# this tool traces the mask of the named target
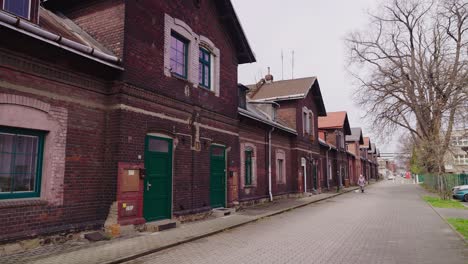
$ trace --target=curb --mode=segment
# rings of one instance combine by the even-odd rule
[[[423,199],[422,195],[419,195],[420,198],[443,220],[465,244],[468,244],[468,239],[465,239],[465,238],[461,233],[457,231],[455,227],[450,224],[447,219],[444,218],[432,205]]]
[[[250,223],[253,223],[266,218],[284,213],[299,208],[304,207],[308,205],[332,198],[354,191],[358,189],[358,186],[349,190],[331,195],[331,196],[308,202],[298,205],[283,209],[267,214],[266,214],[254,219],[248,220],[245,222],[239,224],[233,225],[223,229],[217,230],[204,234],[175,242],[174,243],[159,247],[140,253],[136,254],[126,257],[104,262],[101,263],[106,264],[116,264],[126,262],[132,260],[151,254],[167,249],[180,245],[191,242],[210,236],[240,227]]]

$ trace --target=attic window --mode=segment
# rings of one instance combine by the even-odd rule
[[[3,0],[3,9],[6,11],[11,13],[15,15],[29,20],[30,19],[31,1],[32,0]]]

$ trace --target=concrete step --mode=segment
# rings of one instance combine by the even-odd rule
[[[221,217],[231,215],[235,213],[235,209],[233,208],[215,208],[213,209],[212,210],[212,215],[216,217]]]
[[[166,219],[164,220],[155,221],[151,222],[148,222],[144,224],[144,231],[151,232],[156,232],[165,230],[178,227],[179,225],[180,227],[180,222],[176,220],[172,219]]]

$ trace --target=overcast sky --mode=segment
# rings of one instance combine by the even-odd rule
[[[294,78],[317,76],[319,81],[325,105],[327,112],[347,110],[351,127],[363,127],[364,135],[376,139],[372,134],[372,130],[361,117],[365,114],[351,99],[354,90],[353,79],[346,73],[346,52],[344,38],[352,31],[365,27],[369,20],[366,11],[374,9],[376,0],[248,0],[232,0],[238,16],[252,48],[256,56],[257,63],[241,65],[239,69],[239,82],[246,84],[254,83],[267,73],[267,67],[271,67],[271,72],[276,80],[282,80],[281,53],[282,49],[284,56],[284,79],[291,79],[292,75],[291,58],[294,49]],[[381,142],[376,142],[383,151],[393,150],[390,144],[385,145]]]

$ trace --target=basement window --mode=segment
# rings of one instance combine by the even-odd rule
[[[6,11],[11,13],[15,15],[29,20],[30,19],[31,1],[32,0],[3,0],[3,9]]]

